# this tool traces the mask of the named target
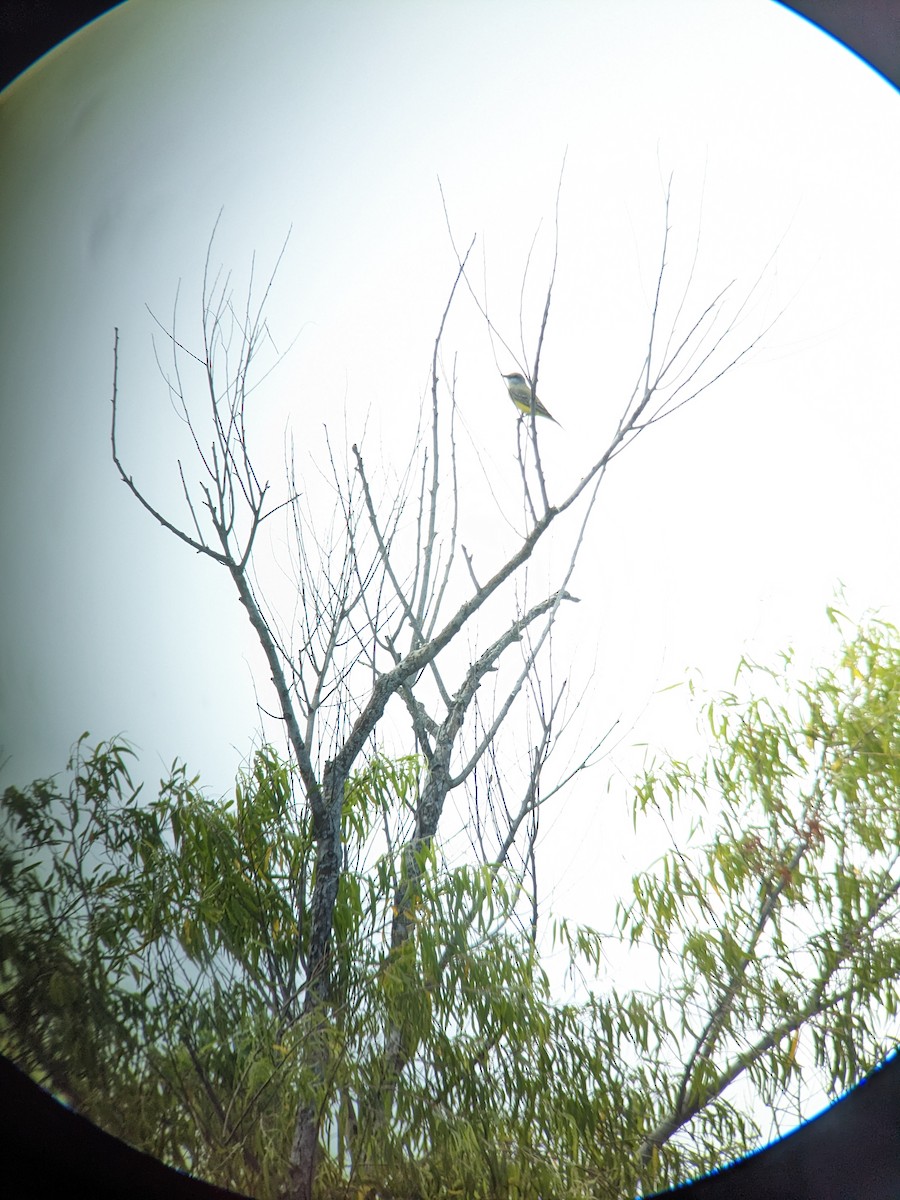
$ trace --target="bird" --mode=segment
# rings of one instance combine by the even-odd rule
[[[521,373],[515,372],[501,376],[505,380],[510,398],[521,413],[527,416],[531,414],[533,399],[535,415],[548,418],[555,423],[560,424],[549,412],[537,397],[533,395],[531,386]]]

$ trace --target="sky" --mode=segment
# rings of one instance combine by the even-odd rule
[[[811,663],[835,650],[824,610],[842,584],[853,616],[873,606],[900,620],[895,528],[900,492],[897,376],[900,96],[852,54],[773,0],[658,0],[327,3],[129,0],[44,58],[0,96],[0,278],[5,280],[0,351],[0,597],[0,784],[59,772],[77,735],[129,737],[151,779],[180,757],[213,793],[224,794],[259,734],[257,698],[273,708],[260,655],[226,576],[158,528],[130,497],[110,462],[109,427],[114,331],[118,327],[122,455],[158,502],[177,506],[181,430],[153,356],[176,300],[185,340],[197,339],[202,269],[214,225],[213,263],[233,271],[236,291],[270,271],[290,230],[267,316],[276,347],[291,350],[258,394],[275,478],[287,427],[314,464],[322,458],[325,431],[402,467],[427,386],[432,344],[457,266],[446,223],[462,246],[475,236],[473,279],[488,286],[493,320],[516,347],[523,273],[534,243],[524,309],[530,355],[544,298],[559,190],[559,253],[552,311],[541,362],[540,397],[562,424],[540,430],[550,487],[562,489],[610,437],[643,359],[671,176],[671,296],[679,296],[699,243],[691,303],[703,304],[730,279],[739,298],[758,286],[735,335],[762,341],[735,371],[620,457],[607,479],[572,588],[582,601],[560,626],[555,652],[586,696],[575,723],[587,742],[618,720],[616,772],[623,777],[648,745],[678,751],[696,716],[681,690],[662,691],[694,669],[711,689],[728,687],[742,653],[769,660],[790,642]],[[515,418],[497,371],[516,368],[463,296],[444,339],[445,363],[455,362],[461,436],[496,491],[515,484]],[[610,810],[602,770],[546,820],[547,886],[560,912],[601,924],[595,869],[601,849],[624,875],[636,864],[607,832],[626,812]],[[469,515],[477,525],[487,491],[483,474],[462,478]],[[485,564],[499,534],[485,517],[475,547]]]

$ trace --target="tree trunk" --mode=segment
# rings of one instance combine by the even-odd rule
[[[342,809],[346,772],[329,763],[326,767],[322,790],[325,809],[324,820],[313,822],[317,845],[311,911],[311,924],[307,984],[303,1010],[309,1047],[307,1062],[313,1075],[313,1095],[301,1102],[298,1110],[289,1160],[287,1184],[283,1192],[284,1200],[312,1200],[318,1146],[319,1126],[329,1065],[329,1046],[326,1031],[327,1005],[330,995],[330,964],[334,910],[340,877]]]

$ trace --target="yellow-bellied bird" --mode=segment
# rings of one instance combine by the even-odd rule
[[[505,380],[510,398],[521,413],[527,416],[532,413],[532,398],[534,402],[534,415],[548,418],[555,423],[559,424],[536,396],[532,397],[532,388],[521,373],[516,372],[502,376]]]

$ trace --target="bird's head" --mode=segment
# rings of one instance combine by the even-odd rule
[[[516,372],[501,376],[506,380],[508,384],[519,385],[525,387],[529,386],[525,378],[521,373]]]

